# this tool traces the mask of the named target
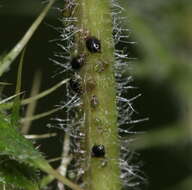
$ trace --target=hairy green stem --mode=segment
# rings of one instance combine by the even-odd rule
[[[118,164],[120,148],[118,141],[117,113],[116,98],[116,89],[114,73],[114,64],[115,60],[114,55],[114,47],[112,33],[111,0],[78,0],[77,14],[78,22],[78,26],[81,31],[76,37],[78,54],[84,54],[86,59],[85,64],[81,70],[80,73],[83,83],[83,90],[82,99],[84,107],[85,117],[85,129],[86,141],[85,145],[86,155],[86,173],[84,177],[84,180],[87,185],[86,189],[91,190],[117,190],[121,188],[120,175],[120,170]],[[93,53],[89,52],[86,47],[86,39],[91,36],[96,37],[101,43],[101,52]],[[91,152],[94,145],[104,145],[106,154],[103,158],[94,157]],[[94,104],[94,99],[96,99],[96,104]]]

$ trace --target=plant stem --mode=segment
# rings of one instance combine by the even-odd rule
[[[117,190],[121,188],[120,175],[120,170],[118,164],[120,148],[118,141],[117,113],[116,98],[116,87],[114,73],[114,64],[115,60],[114,55],[114,47],[112,35],[112,27],[111,4],[111,0],[78,0],[78,5],[76,13],[78,20],[78,24],[77,24],[81,31],[76,35],[77,49],[79,54],[84,54],[85,56],[86,62],[80,72],[83,83],[83,92],[82,99],[85,115],[85,128],[86,142],[85,146],[86,152],[86,173],[84,177],[84,181],[87,185],[86,189],[91,190]],[[86,47],[86,40],[85,35],[96,37],[101,43],[101,52],[93,53],[89,52]],[[91,150],[94,145],[104,145],[106,154],[104,158],[97,158],[92,156]],[[95,97],[97,100],[97,105],[93,105],[92,101]]]
[[[61,175],[60,174],[59,172],[55,170],[46,162],[42,160],[37,160],[36,163],[40,169],[44,171],[45,172],[46,172],[51,175],[55,178],[59,180],[61,182],[69,187],[74,190],[84,190],[81,188],[77,185],[69,180],[65,177]],[[50,178],[51,180],[51,177]]]

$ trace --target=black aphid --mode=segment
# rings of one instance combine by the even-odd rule
[[[71,65],[74,70],[77,70],[81,68],[84,64],[85,60],[84,55],[80,55],[75,57],[71,60]]]
[[[72,90],[77,93],[80,94],[82,93],[82,84],[81,77],[78,75],[76,74],[70,79],[69,83]]]
[[[102,52],[101,51],[101,44],[99,40],[95,37],[88,37],[86,40],[86,46],[88,50],[92,53]]]
[[[103,158],[105,155],[105,149],[104,145],[94,145],[92,148],[92,157],[94,157]]]

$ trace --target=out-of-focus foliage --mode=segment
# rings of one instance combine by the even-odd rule
[[[192,109],[191,104],[192,98],[192,87],[191,83],[192,79],[192,56],[191,52],[192,46],[192,27],[191,23],[192,9],[191,1],[187,0],[182,1],[176,0],[158,0],[154,1],[148,0],[141,1],[137,0],[133,1],[130,0],[126,1],[120,1],[125,9],[126,24],[131,30],[131,36],[136,45],[129,47],[130,52],[137,59],[132,61],[133,68],[129,67],[128,72],[132,72],[135,77],[138,85],[143,91],[143,98],[136,103],[139,111],[144,113],[150,118],[149,122],[138,124],[137,130],[142,131],[146,129],[150,131],[143,135],[133,146],[144,149],[141,152],[147,164],[144,167],[149,178],[149,186],[145,189],[155,189],[162,190],[166,189],[183,190],[191,189],[192,185],[189,181],[191,174],[191,166],[190,161],[192,157],[191,145],[192,125],[191,119],[192,115]]]
[[[135,130],[140,131],[146,131],[133,147],[140,148],[141,158],[144,162],[143,170],[148,178],[148,185],[142,188],[149,190],[187,190],[192,189],[191,178],[192,166],[191,168],[192,153],[191,149],[192,123],[191,119],[192,115],[191,99],[192,95],[192,56],[191,52],[192,46],[192,26],[191,22],[192,14],[192,4],[190,0],[118,0],[124,9],[124,25],[131,30],[130,40],[137,43],[133,45],[127,45],[127,51],[132,58],[137,58],[131,60],[127,72],[133,74],[135,79],[135,86],[139,87],[139,91],[144,95],[135,102],[135,107],[138,112],[137,118],[149,117],[149,121],[140,123],[135,125]],[[19,29],[36,14],[37,9],[41,6],[39,1],[29,0],[19,0],[15,1],[11,0],[0,2],[0,15],[1,23],[6,25],[1,30],[0,34],[1,46],[0,48],[4,50],[10,47],[7,43],[17,38],[20,33]],[[33,52],[33,55],[28,55],[29,68],[33,68],[43,67],[43,61],[41,65],[35,64],[38,58],[45,61],[50,54],[46,46],[43,46],[37,35],[33,43],[36,48]],[[45,76],[44,80],[50,81],[51,66],[46,66],[46,70],[44,70]],[[56,154],[52,148],[57,141],[48,141],[50,148],[51,155]],[[11,32],[12,26],[11,21],[18,23],[18,27],[15,32]],[[51,14],[48,23],[53,19],[52,23],[57,22],[56,14]],[[26,75],[26,86],[30,85],[30,74],[28,79]],[[45,27],[47,29],[42,29],[39,33],[44,34],[49,28]],[[42,49],[47,53],[43,59],[41,53]],[[5,22],[5,18],[10,18],[10,25]],[[46,99],[43,106],[47,104]],[[58,1],[58,3],[63,3],[63,1]],[[59,97],[53,97],[54,100]],[[44,39],[45,42],[49,38]]]

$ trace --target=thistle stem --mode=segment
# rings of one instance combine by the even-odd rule
[[[80,72],[83,83],[83,89],[82,100],[84,108],[85,118],[85,129],[86,141],[85,145],[86,153],[86,172],[84,180],[87,185],[86,189],[91,190],[117,190],[121,188],[120,175],[120,170],[118,164],[120,148],[118,141],[117,113],[116,98],[116,87],[114,73],[114,64],[115,60],[114,55],[114,47],[112,33],[111,0],[78,0],[77,12],[78,26],[81,32],[76,37],[78,53],[85,55],[85,63]],[[101,44],[101,52],[91,53],[86,46],[86,41],[88,38],[93,36],[99,40]],[[103,158],[93,157],[92,148],[95,145],[103,145],[105,149],[105,155]]]

